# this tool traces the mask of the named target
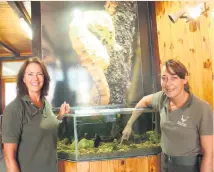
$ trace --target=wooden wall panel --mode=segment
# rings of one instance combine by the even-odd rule
[[[212,78],[213,72],[214,50],[210,47],[214,47],[214,33],[213,22],[214,24],[213,6],[214,2],[206,3],[210,7],[210,11],[199,17],[195,23],[191,22],[186,22],[185,20],[179,19],[176,23],[172,23],[168,18],[168,14],[177,12],[179,9],[183,8],[187,5],[189,6],[194,5],[199,3],[196,1],[159,1],[155,2],[156,14],[157,25],[158,39],[160,59],[161,64],[168,59],[172,58],[180,60],[186,66],[190,73],[189,77],[189,81],[191,88],[192,92],[197,96],[207,101],[214,107],[213,98],[213,86],[214,82]]]
[[[211,11],[209,20],[210,24],[210,27],[208,29],[209,36],[210,40],[209,39],[210,43],[211,54],[212,60],[212,81],[213,85],[212,83],[213,89],[213,108],[214,106],[214,47],[213,49],[214,45],[214,3],[213,1],[210,5],[210,11]]]
[[[154,172],[155,171],[156,172],[161,171],[160,162],[161,161],[160,156],[149,156],[148,159],[148,166],[149,172]]]
[[[58,162],[58,167],[60,172],[76,172],[77,170],[77,164],[72,162],[64,161],[63,162],[62,160]]]
[[[102,162],[100,161],[95,162],[97,163],[89,163],[89,168],[91,172],[95,172],[98,170],[96,169],[101,169],[102,165]]]
[[[59,172],[109,172],[160,172],[160,156],[158,155],[152,155],[154,156],[137,157],[131,158],[117,159],[98,161],[94,161],[74,162],[60,160],[58,164],[59,170]]]
[[[84,172],[89,172],[90,167],[89,163],[90,165],[90,162],[78,162],[77,165],[77,171]]]

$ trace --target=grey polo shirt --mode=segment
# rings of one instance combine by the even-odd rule
[[[200,136],[205,135],[213,135],[213,115],[211,106],[206,102],[198,98],[192,94],[190,94],[189,98],[182,108],[175,110],[171,112],[168,112],[169,101],[166,95],[162,90],[152,95],[152,107],[160,111],[160,125],[162,133],[161,134],[161,143],[162,151],[167,154],[173,156],[177,156],[196,155],[201,153],[200,140]]]
[[[17,96],[15,100],[10,103],[5,109],[3,115],[2,138],[3,143],[18,143],[17,158],[21,171],[22,172],[57,172],[57,154],[56,150],[57,138],[57,128],[59,123],[55,116],[51,110],[50,106],[47,100],[43,99],[44,104],[44,108],[42,109],[37,108],[30,100],[28,96],[21,97]]]

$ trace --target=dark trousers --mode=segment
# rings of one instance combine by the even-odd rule
[[[200,170],[198,164],[192,165],[188,165],[184,164],[186,165],[177,164],[172,161],[169,160],[164,154],[163,152],[161,155],[161,172],[200,172]]]

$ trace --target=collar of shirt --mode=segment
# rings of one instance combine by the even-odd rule
[[[20,98],[24,101],[32,102],[31,101],[28,95],[25,95]],[[46,98],[44,97],[41,98],[43,103],[44,101],[45,103]]]
[[[181,108],[178,109],[183,110],[187,108],[191,105],[193,99],[193,95],[191,92],[190,95],[188,99],[185,103]],[[169,100],[167,97],[164,101],[164,107],[168,109],[169,105]]]
[[[47,101],[45,97],[42,97],[42,101],[44,104],[43,108],[41,109],[34,105],[31,101],[29,96],[27,95],[25,95],[20,98],[25,102],[30,105],[29,107],[31,110],[31,117],[32,117],[39,113],[43,114],[44,117],[46,117],[46,102],[47,104],[46,100]]]

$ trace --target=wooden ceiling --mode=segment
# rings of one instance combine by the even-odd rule
[[[25,18],[31,26],[31,4],[34,5],[29,1],[0,1],[0,61],[7,59],[13,60],[13,58],[20,59],[16,57],[27,57],[31,56],[34,49],[32,49],[32,40],[30,40],[25,32],[22,28],[19,22],[20,15],[20,11]],[[41,35],[42,39],[40,40],[42,52],[45,53],[42,55],[49,54],[43,52],[57,52],[56,56],[67,53],[68,55],[72,50],[72,46],[70,42],[68,32],[69,34],[69,24],[71,20],[68,16],[71,16],[71,7],[87,6],[87,8],[91,7],[95,8],[93,2],[89,2],[79,3],[75,1],[51,2],[41,1],[41,15],[42,13],[41,22]],[[102,6],[103,6],[103,2],[100,2]],[[33,42],[35,47],[35,39]],[[17,10],[19,11],[17,14]],[[35,19],[35,13],[34,16]]]
[[[5,2],[0,2],[0,52],[0,60],[3,59],[7,59],[7,57],[19,57],[30,56],[32,53],[32,40],[30,40],[25,32],[22,28],[19,22],[19,18],[17,14],[12,7],[8,2],[4,1]],[[26,10],[25,8],[25,16],[26,14],[27,8]],[[23,7],[25,6],[22,3]],[[16,2],[11,2],[14,3]],[[18,2],[21,3],[23,2]]]

